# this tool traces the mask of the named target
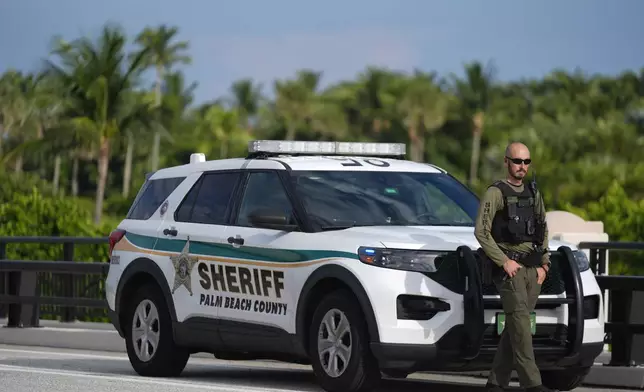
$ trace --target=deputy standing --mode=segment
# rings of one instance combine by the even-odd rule
[[[530,313],[534,308],[550,265],[548,251],[548,235],[545,220],[545,208],[541,195],[532,184],[524,184],[523,180],[527,174],[531,162],[529,149],[523,143],[512,143],[506,148],[504,161],[508,174],[506,179],[498,181],[488,188],[480,205],[476,223],[475,234],[486,257],[488,263],[494,263],[490,267],[493,271],[493,281],[499,291],[504,312],[506,316],[506,322],[493,363],[486,387],[490,391],[500,391],[509,384],[511,372],[515,364],[521,386],[528,392],[550,391],[541,385],[541,376],[535,362],[532,341]]]

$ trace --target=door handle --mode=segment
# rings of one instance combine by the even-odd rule
[[[235,237],[231,237],[228,237],[227,241],[231,244],[242,245],[244,244],[244,239],[239,236]]]
[[[178,232],[175,228],[169,229],[167,228],[163,230],[163,233],[164,235],[177,236]]]

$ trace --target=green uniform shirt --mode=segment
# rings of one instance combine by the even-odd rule
[[[494,186],[490,186],[487,190],[479,207],[475,228],[475,235],[483,250],[488,257],[501,267],[508,259],[504,252],[505,251],[530,252],[533,248],[532,243],[526,242],[518,244],[496,243],[491,234],[491,229],[493,220],[496,213],[504,208],[504,200],[501,190]],[[536,205],[536,209],[545,217],[545,207],[541,195],[537,190]],[[507,184],[518,193],[524,192],[524,184],[517,186],[503,180]],[[548,250],[548,229],[546,224],[544,235],[543,248]],[[549,254],[547,251],[543,256],[542,263],[550,265]]]

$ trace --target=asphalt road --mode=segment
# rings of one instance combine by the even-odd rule
[[[223,361],[200,355],[191,359],[182,376],[173,379],[140,377],[133,371],[125,354],[117,352],[78,350],[32,346],[0,345],[0,381],[3,390],[23,390],[57,392],[84,392],[88,390],[95,392],[140,392],[142,388],[154,388],[155,392],[180,392],[196,390],[226,392],[294,392],[323,391],[316,384],[310,367],[272,362],[251,362]],[[484,379],[480,378],[445,375],[416,374],[405,380],[384,380],[379,392],[392,391],[426,391],[435,390],[447,392],[466,391],[470,392],[483,391]],[[616,389],[588,388],[577,388],[577,392],[608,392]],[[626,392],[630,389],[619,389]]]

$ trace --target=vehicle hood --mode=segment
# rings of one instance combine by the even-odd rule
[[[411,227],[407,226],[372,226],[368,227],[354,227],[335,233],[342,234],[345,238],[354,236],[362,238],[368,238],[374,241],[378,241],[384,246],[388,248],[411,249],[444,250],[454,250],[460,246],[464,245],[469,247],[473,250],[479,249],[480,245],[474,234],[474,227],[459,227],[415,226]],[[551,239],[549,243],[550,250],[556,250],[560,245],[565,245],[575,249],[574,245]]]

